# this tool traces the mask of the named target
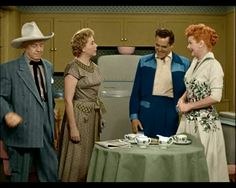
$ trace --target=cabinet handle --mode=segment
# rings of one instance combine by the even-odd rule
[[[56,51],[58,49],[56,48],[51,48],[50,51]]]
[[[124,38],[124,41],[127,41],[127,38]]]
[[[122,39],[121,37],[121,41],[124,41],[123,37]]]

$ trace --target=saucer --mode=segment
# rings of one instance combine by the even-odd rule
[[[124,139],[124,141],[132,144],[136,144],[136,141],[134,140]]]
[[[143,148],[141,149],[147,148],[148,145],[138,145],[139,148]]]
[[[180,145],[187,145],[192,143],[193,142],[189,139],[188,138],[187,142],[180,142],[174,141],[175,144]]]
[[[161,144],[159,143],[160,150],[161,149],[168,149],[169,146],[171,146],[171,144]]]

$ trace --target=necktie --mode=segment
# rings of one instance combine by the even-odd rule
[[[32,61],[31,60],[30,65],[33,65],[33,70],[35,82],[37,88],[40,96],[42,96],[41,93],[40,86],[40,84],[43,90],[43,98],[45,99],[46,95],[47,97],[44,84],[43,77],[42,73],[39,67],[39,65],[42,65],[42,62],[41,61],[35,62],[36,61]],[[38,73],[40,77],[40,81],[41,81],[39,85]]]

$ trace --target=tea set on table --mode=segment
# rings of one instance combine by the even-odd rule
[[[186,134],[180,134],[174,135],[170,137],[166,137],[161,135],[156,135],[157,138],[155,139],[148,137],[143,134],[138,133],[138,134],[131,133],[129,134],[125,134],[124,137],[124,141],[126,141],[132,144],[136,144],[141,148],[147,148],[147,146],[151,144],[155,144],[159,145],[161,149],[166,149],[171,145],[174,143],[175,144],[182,145],[186,145],[191,144],[191,141]]]

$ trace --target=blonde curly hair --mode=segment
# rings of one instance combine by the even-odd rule
[[[93,36],[94,38],[94,31],[92,29],[88,28],[84,28],[76,32],[73,36],[71,40],[72,54],[76,57],[78,57],[82,52],[82,51],[86,44],[89,38]]]

